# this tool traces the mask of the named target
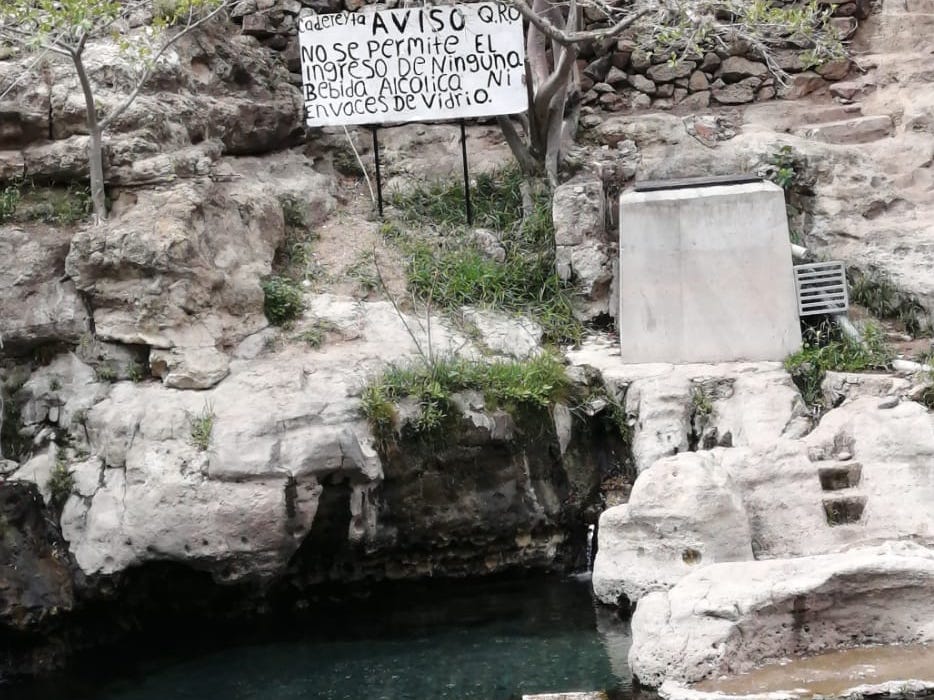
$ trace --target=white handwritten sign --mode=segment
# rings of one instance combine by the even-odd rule
[[[467,5],[442,6],[310,16],[300,20],[300,43],[305,107],[308,126],[371,124],[512,114],[527,110],[522,20],[517,9],[503,3],[479,3]]]

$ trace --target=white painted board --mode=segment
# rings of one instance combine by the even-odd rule
[[[301,19],[299,32],[306,122],[311,127],[435,120],[512,114],[525,111],[529,105],[525,81],[522,17],[514,7],[501,3],[466,4],[311,16]]]

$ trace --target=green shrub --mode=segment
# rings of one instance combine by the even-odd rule
[[[128,364],[127,371],[127,376],[132,382],[137,383],[143,380],[146,376],[146,369],[142,362],[133,361]]]
[[[275,276],[269,278],[262,283],[262,288],[264,292],[264,311],[267,318],[273,325],[282,325],[300,316],[304,308],[304,301],[300,287],[295,281],[285,277]]]
[[[41,214],[42,220],[48,223],[62,225],[71,225],[87,220],[93,210],[93,203],[89,187],[72,184],[63,190],[59,189],[49,189],[45,206]]]
[[[395,403],[405,398],[415,398],[419,403],[419,413],[412,426],[415,433],[428,433],[438,429],[451,414],[451,397],[456,391],[471,390],[482,392],[489,404],[514,409],[522,406],[540,408],[548,407],[566,395],[569,386],[563,365],[554,355],[544,353],[531,359],[487,362],[454,358],[442,358],[430,363],[420,361],[389,367],[365,387],[362,397],[362,409],[376,435],[385,435],[395,421]]]

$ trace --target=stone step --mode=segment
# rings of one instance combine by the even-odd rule
[[[832,527],[860,522],[866,503],[866,497],[858,495],[848,495],[822,499],[827,524]]]
[[[858,117],[834,122],[818,124],[807,124],[795,130],[796,134],[809,139],[831,144],[854,144],[867,143],[885,138],[892,135],[894,127],[891,117],[886,115]]]
[[[857,103],[843,105],[839,104],[817,107],[805,99],[800,100],[786,100],[779,102],[765,102],[752,105],[746,110],[744,117],[744,129],[762,127],[781,132],[791,132],[805,124],[809,126],[851,119],[862,116],[861,105]]]
[[[857,486],[860,482],[861,478],[861,464],[857,462],[846,462],[838,465],[826,467],[822,467],[818,469],[818,476],[823,491],[837,491]]]

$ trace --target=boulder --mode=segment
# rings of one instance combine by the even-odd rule
[[[790,99],[798,99],[826,87],[827,83],[820,75],[812,71],[806,71],[792,76],[790,81],[787,86],[783,89],[783,97]]]
[[[666,590],[700,565],[728,561],[747,561],[753,558],[751,530],[741,493],[717,458],[709,452],[688,452],[658,460],[637,479],[628,503],[608,509],[601,516],[598,530],[600,541],[593,570],[593,590],[599,600],[612,605],[634,602],[653,590]]]
[[[669,62],[659,63],[648,68],[647,73],[648,78],[657,83],[665,83],[690,76],[696,67],[696,63],[692,61],[678,61],[673,65]]]
[[[908,542],[893,542],[846,552],[787,559],[713,564],[696,570],[667,592],[655,591],[641,600],[632,619],[633,644],[629,656],[629,664],[639,682],[655,688],[667,682],[690,683],[726,674],[740,674],[760,664],[856,644],[891,644],[934,641],[934,551]]]
[[[523,316],[507,316],[492,310],[464,307],[462,311],[463,320],[474,326],[479,331],[481,343],[492,352],[499,356],[525,359],[540,353],[543,333],[541,326],[530,318]]]
[[[182,348],[177,347],[167,350],[154,349],[150,354],[150,368],[153,375],[162,379],[166,386],[179,389],[208,389],[220,382],[229,373],[229,360],[225,354],[212,347],[196,348]]]
[[[639,74],[634,74],[629,78],[629,82],[632,87],[641,92],[652,96],[656,91],[656,87],[655,83],[644,76]]]
[[[816,68],[816,72],[825,79],[831,81],[841,80],[846,77],[849,72],[851,66],[851,62],[848,58],[843,58],[827,62]]]
[[[718,102],[722,104],[729,105],[742,104],[754,101],[756,96],[756,91],[761,84],[760,78],[754,77],[748,77],[732,84],[725,84],[720,79],[712,84],[711,95]]]
[[[737,83],[751,77],[761,79],[763,79],[768,76],[769,72],[765,64],[749,60],[740,56],[730,56],[723,62],[719,72],[719,76],[725,83],[730,84]]]
[[[709,82],[705,74],[701,71],[696,71],[691,74],[689,85],[690,92],[698,92],[707,90],[709,86]]]

